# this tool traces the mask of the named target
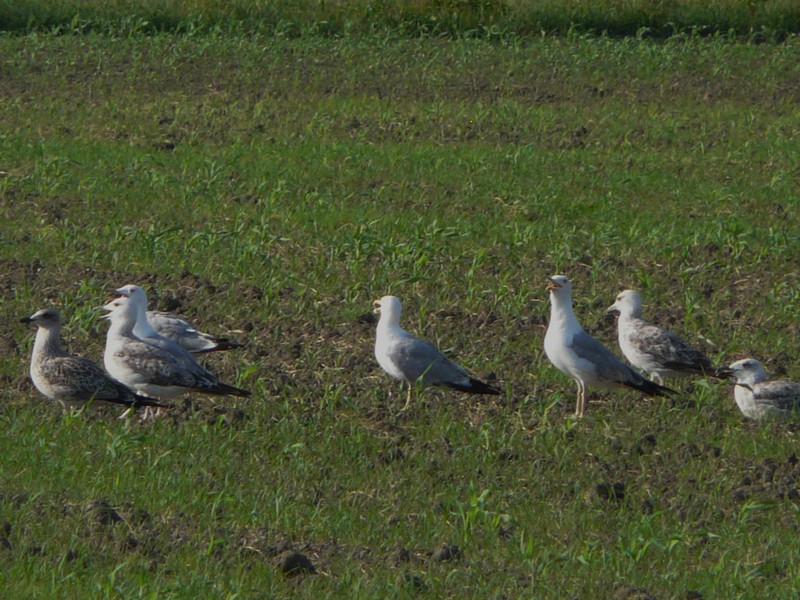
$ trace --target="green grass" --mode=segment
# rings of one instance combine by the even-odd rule
[[[798,470],[794,423],[744,423],[727,384],[697,381],[685,406],[624,393],[595,395],[583,421],[573,422],[574,385],[548,364],[541,349],[547,316],[546,276],[563,271],[574,281],[576,311],[586,327],[615,348],[615,331],[602,315],[622,287],[640,288],[649,318],[671,328],[726,363],[752,354],[776,374],[800,378],[798,347],[798,40],[758,45],[686,36],[661,42],[576,36],[500,43],[392,36],[304,37],[209,35],[54,35],[39,33],[0,37],[0,322],[4,323],[0,344],[0,583],[7,597],[470,597],[628,597],[641,587],[655,597],[790,597],[797,593]],[[128,283],[145,285],[155,306],[173,306],[208,331],[239,330],[247,349],[207,360],[223,379],[254,391],[250,400],[195,399],[154,424],[124,423],[101,411],[68,417],[38,397],[26,376],[33,334],[16,320],[48,304],[63,309],[70,348],[99,361],[106,327],[94,310],[115,287]],[[402,415],[403,392],[374,364],[374,327],[358,319],[385,292],[404,300],[404,326],[436,342],[481,376],[495,373],[506,394],[495,400],[430,390]],[[319,573],[287,579],[276,566],[286,548],[309,555]],[[459,546],[461,557],[440,563],[430,557],[443,543]],[[625,484],[622,498],[608,497],[614,484]]]
[[[679,34],[702,35],[747,36],[754,40],[783,39],[787,34],[800,33],[800,7],[792,0],[771,0],[756,2],[749,0],[686,0],[667,2],[647,0],[434,0],[391,2],[380,0],[353,0],[346,2],[318,0],[239,0],[222,2],[218,0],[186,0],[167,2],[149,0],[102,2],[95,0],[27,0],[23,1],[1,0],[0,5],[0,30],[17,32],[50,31],[56,33],[74,33],[101,32],[124,36],[138,33],[173,32],[188,34],[219,31],[287,37],[336,37],[363,34],[461,37],[493,39],[513,37],[538,37],[543,34],[592,32],[616,36],[667,37]]]

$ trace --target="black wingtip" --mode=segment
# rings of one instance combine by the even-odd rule
[[[668,361],[663,364],[667,368],[676,371],[703,377],[710,377],[722,380],[731,378],[733,375],[732,371],[726,367],[714,367],[709,359],[699,354],[694,361]]]
[[[633,382],[626,383],[627,386],[642,392],[650,396],[666,397],[678,395],[679,392],[668,387],[660,385],[654,382],[644,378]]]
[[[192,351],[193,354],[201,354],[238,349],[244,347],[244,344],[235,341],[227,338],[214,338],[210,341],[213,341],[215,345],[211,347]]]
[[[448,387],[466,393],[488,395],[501,395],[503,392],[499,389],[478,379],[470,378],[467,384],[449,384]]]
[[[226,384],[220,383],[215,390],[218,393],[234,396],[241,397],[248,397],[252,395],[250,391]]]

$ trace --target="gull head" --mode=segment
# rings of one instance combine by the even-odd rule
[[[120,296],[112,298],[101,308],[109,313],[101,317],[112,321],[126,321],[135,322],[136,314],[136,308],[128,296]]]
[[[401,304],[398,298],[394,296],[388,295],[373,302],[373,312],[380,316],[381,321],[384,321],[394,323],[399,323],[400,316],[402,308]]]
[[[61,324],[61,318],[59,313],[57,310],[50,308],[40,310],[28,317],[24,317],[20,319],[20,322],[27,323],[34,323],[39,327],[43,329],[59,328]]]
[[[149,337],[155,335],[156,332],[149,325],[147,319],[147,308],[148,302],[146,293],[142,287],[136,285],[128,284],[117,289],[116,293],[130,301],[132,310],[136,317],[135,334],[140,337]]]
[[[607,309],[606,313],[614,313],[616,312],[625,317],[638,317],[641,315],[642,301],[640,294],[634,290],[624,290],[617,296],[614,304]]]
[[[121,295],[130,299],[131,303],[135,305],[138,308],[143,306],[146,311],[147,303],[147,297],[146,293],[142,287],[136,285],[128,284],[117,289],[116,293]]]
[[[553,275],[548,279],[547,288],[550,291],[552,295],[563,296],[571,296],[571,284],[567,277],[563,275]]]
[[[733,376],[738,384],[752,385],[764,381],[768,379],[764,366],[758,360],[751,358],[746,358],[730,364],[729,368]]]

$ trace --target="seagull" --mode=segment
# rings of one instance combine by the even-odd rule
[[[215,336],[198,330],[185,320],[172,313],[159,311],[147,311],[146,318],[155,331],[164,337],[177,343],[182,347],[192,353],[197,354],[242,348],[244,345],[229,338]]]
[[[410,403],[413,386],[418,382],[426,386],[437,386],[448,387],[465,393],[498,395],[502,393],[499,389],[475,378],[464,368],[447,358],[433,345],[412,335],[400,327],[399,323],[402,307],[398,297],[387,295],[374,302],[374,312],[380,316],[376,333],[375,356],[382,369],[389,375],[406,383],[409,389],[406,403],[402,410],[406,410]]]
[[[577,393],[576,416],[583,417],[586,406],[586,387],[591,386],[603,388],[624,387],[633,388],[651,396],[664,396],[676,393],[672,390],[650,381],[640,375],[620,360],[606,347],[582,328],[573,311],[571,293],[571,282],[563,275],[554,275],[549,279],[547,288],[550,292],[551,315],[544,342],[544,348],[548,358],[555,367],[575,379],[578,387]]]
[[[748,418],[758,420],[770,417],[786,417],[800,408],[800,383],[787,380],[768,381],[768,377],[763,366],[758,360],[751,358],[746,358],[731,364],[729,368],[736,380],[734,391],[735,401],[742,413]]]
[[[141,339],[132,334],[136,319],[136,307],[129,297],[121,296],[110,301],[102,308],[110,312],[105,316],[111,323],[107,336],[104,358],[105,367],[112,376],[144,396],[160,399],[170,399],[190,391],[219,395],[250,396],[249,391],[221,383],[216,376],[197,363],[192,355],[174,343],[160,344],[150,339]]]
[[[92,400],[134,408],[139,406],[166,407],[156,401],[136,394],[129,388],[108,376],[98,365],[86,358],[70,354],[61,348],[60,337],[62,322],[59,312],[51,308],[40,310],[28,317],[24,317],[20,321],[26,323],[34,323],[38,326],[31,358],[30,375],[33,382],[38,391],[51,400],[57,401],[65,408],[82,405]]]
[[[129,297],[137,308],[137,320],[133,332],[136,337],[147,340],[160,338],[165,338],[177,344],[189,352],[196,354],[240,348],[244,345],[227,338],[216,337],[198,330],[186,321],[171,313],[147,310],[147,297],[144,289],[136,285],[126,285],[116,290],[116,293]]]
[[[618,295],[614,304],[607,309],[607,313],[618,312],[618,341],[623,354],[632,365],[646,373],[651,373],[654,381],[660,385],[664,385],[664,377],[682,377],[690,374],[701,375],[710,375],[721,378],[731,376],[727,369],[715,369],[708,357],[671,332],[646,322],[641,317],[642,300],[640,294],[633,290],[625,290]]]

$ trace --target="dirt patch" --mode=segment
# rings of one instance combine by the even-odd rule
[[[316,572],[316,568],[309,558],[305,554],[295,551],[288,551],[278,558],[277,562],[278,568],[284,575],[291,576],[296,576],[304,574],[312,574]]]
[[[758,500],[790,500],[794,502],[800,501],[800,461],[794,452],[784,460],[768,458],[745,465],[743,476],[732,492],[734,500],[741,503]]]
[[[458,546],[449,544],[444,544],[431,553],[431,561],[436,562],[448,562],[462,558],[462,551]]]

